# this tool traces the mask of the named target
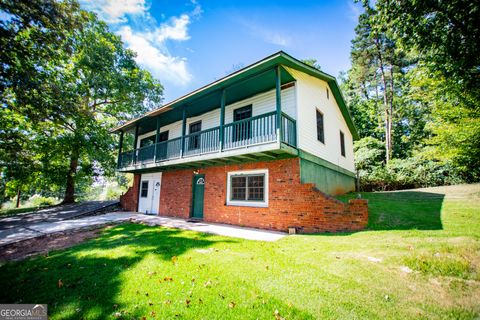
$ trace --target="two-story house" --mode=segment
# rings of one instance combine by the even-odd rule
[[[356,199],[346,204],[330,197],[355,190],[353,142],[358,136],[335,78],[280,51],[244,68],[117,127],[114,132],[120,134],[120,147],[118,161],[118,171],[134,173],[134,184],[121,199],[122,206],[127,210],[189,219],[194,218],[206,221],[286,231],[291,226],[302,232],[331,232],[364,229],[368,218],[366,200]],[[133,140],[133,146],[126,148],[123,142]]]

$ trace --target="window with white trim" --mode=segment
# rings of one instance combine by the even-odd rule
[[[227,188],[227,205],[250,206],[259,206],[264,207],[268,206],[268,170],[251,170],[253,171],[230,172],[228,173]]]

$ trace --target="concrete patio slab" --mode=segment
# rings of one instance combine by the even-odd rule
[[[200,222],[191,222],[181,219],[148,215],[131,212],[113,212],[100,215],[60,221],[32,223],[28,224],[28,227],[17,227],[0,230],[0,247],[12,243],[45,235],[82,229],[98,227],[105,225],[130,221],[134,223],[144,223],[151,226],[162,226],[172,228],[182,229],[219,235],[251,240],[266,241],[276,241],[288,235],[285,233],[226,225]]]
[[[138,213],[130,219],[134,222],[142,222],[151,225],[156,225],[173,228],[183,229],[200,232],[251,240],[266,241],[276,241],[286,236],[286,233],[265,230],[228,225],[199,222],[189,222],[185,220],[176,218],[139,214]]]

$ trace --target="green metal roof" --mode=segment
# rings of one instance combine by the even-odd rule
[[[358,134],[347,108],[341,92],[335,78],[294,58],[282,51],[278,52],[207,85],[177,99],[126,123],[116,128],[111,132],[127,131],[132,130],[139,123],[139,134],[156,129],[156,117],[160,116],[161,126],[181,119],[184,107],[188,117],[199,115],[215,108],[219,108],[222,90],[226,89],[226,104],[230,104],[256,94],[270,90],[275,87],[274,74],[274,69],[277,65],[290,67],[327,82],[333,95],[350,130],[354,139],[358,139]],[[294,81],[294,77],[283,68],[281,68],[281,80],[282,84]]]

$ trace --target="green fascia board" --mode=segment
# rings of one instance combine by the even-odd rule
[[[300,158],[314,163],[327,168],[351,177],[356,178],[356,174],[352,172],[339,166],[328,161],[318,157],[300,149],[299,150],[299,156]]]
[[[206,99],[209,100],[209,97],[218,96],[218,106],[220,103],[220,96],[223,89],[229,90],[247,80],[256,78],[261,79],[261,75],[271,70],[273,75],[274,67],[284,65],[290,67],[327,82],[340,108],[342,114],[355,140],[359,138],[358,134],[348,110],[346,104],[335,77],[334,77],[308,65],[282,51],[279,51],[255,63],[250,65],[181,97],[154,110],[149,112],[138,118],[129,121],[112,130],[112,132],[128,131],[132,129],[137,122],[145,122],[148,118],[152,118],[169,111],[183,107],[194,107],[198,101]],[[292,77],[285,69],[281,68],[282,72],[282,84],[291,81]],[[272,88],[276,85],[272,82]]]

